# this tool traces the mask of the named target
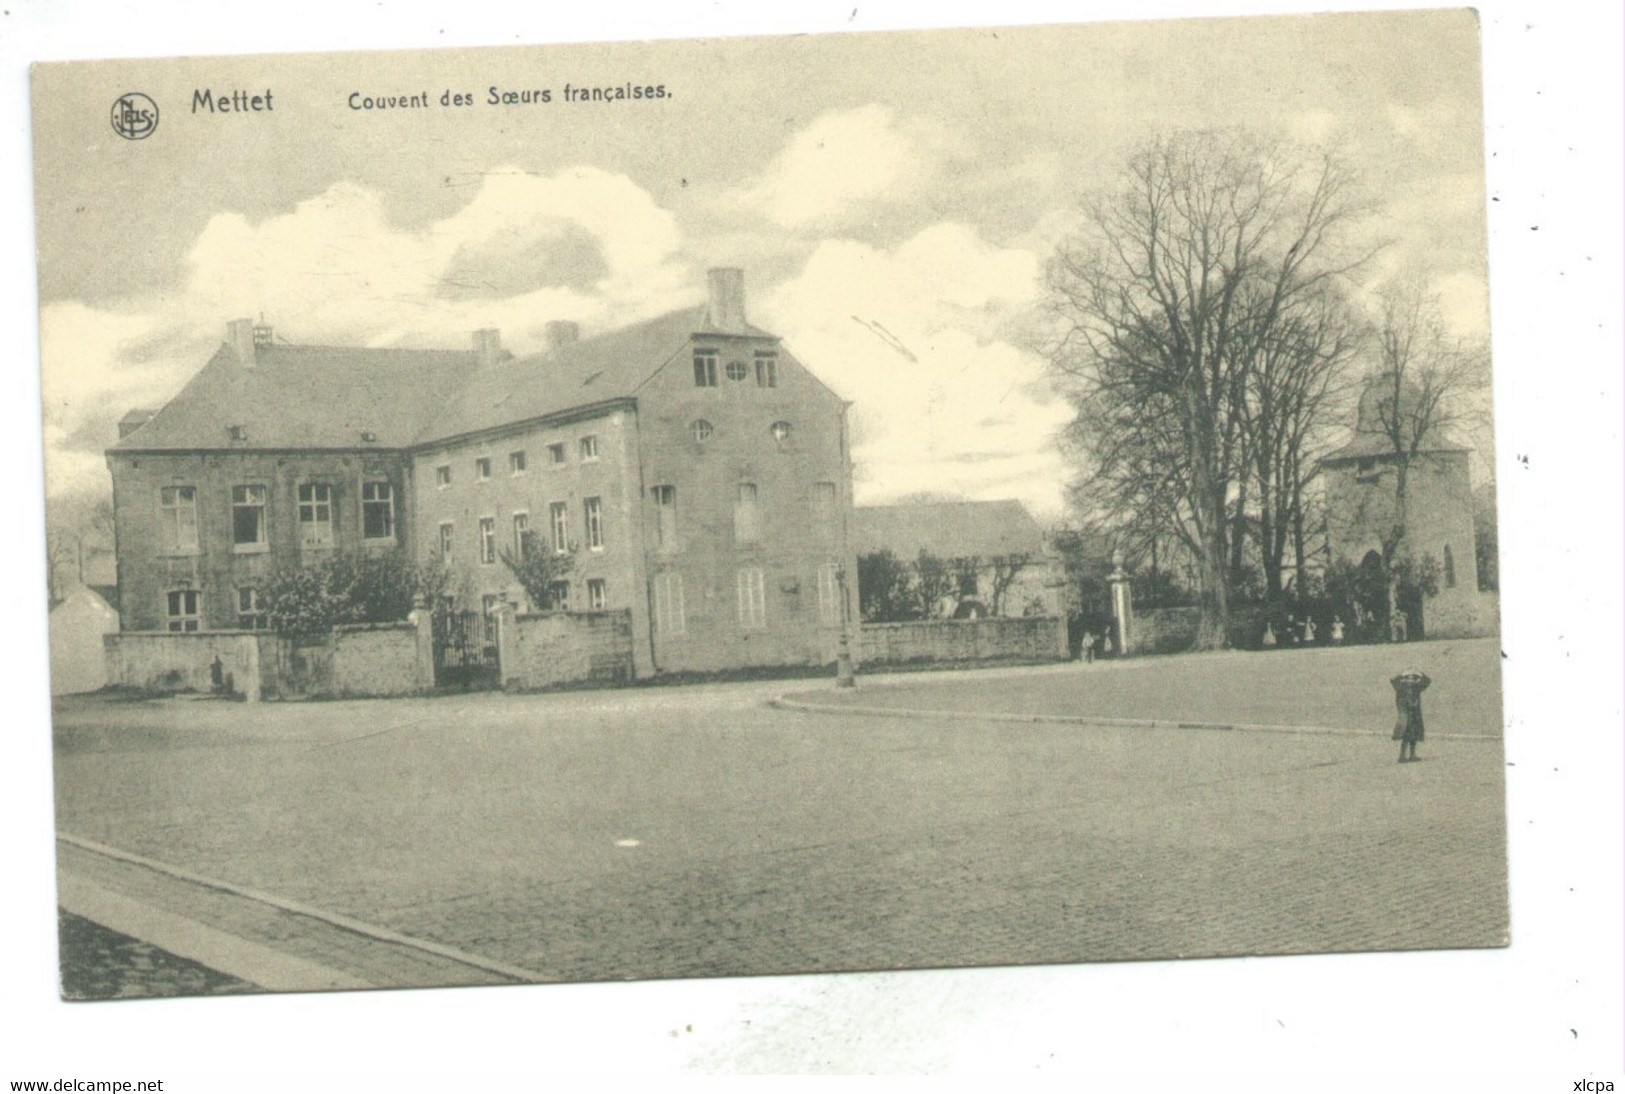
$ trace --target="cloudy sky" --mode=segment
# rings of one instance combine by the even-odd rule
[[[576,47],[115,64],[37,69],[34,88],[48,491],[59,496],[107,489],[102,453],[127,408],[159,405],[208,359],[231,317],[262,314],[290,342],[466,347],[469,330],[494,325],[514,351],[537,349],[545,322],[573,318],[590,334],[699,301],[707,266],[743,266],[751,320],[779,334],[839,394],[853,401],[859,502],[878,502],[921,491],[1024,500],[1041,517],[1058,516],[1065,471],[1052,437],[1069,416],[1029,343],[1045,259],[1076,224],[1077,196],[1109,181],[1135,145],[1168,128],[1236,125],[1332,148],[1358,166],[1377,212],[1363,230],[1390,240],[1372,275],[1423,264],[1459,332],[1485,332],[1484,222],[1477,24],[1460,11]],[[107,125],[108,104],[133,88],[152,96],[164,113],[152,139],[124,142]],[[194,88],[275,92],[274,110],[258,115],[189,114]],[[564,84],[664,86],[667,98],[639,103],[564,103]],[[346,105],[354,92],[373,97],[427,94],[431,108],[359,112]],[[487,106],[490,87],[553,90],[548,105]],[[445,91],[472,93],[478,106],[441,108]]]

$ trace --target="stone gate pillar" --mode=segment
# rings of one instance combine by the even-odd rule
[[[420,596],[407,620],[416,628],[415,688],[421,692],[431,692],[435,685],[435,656],[433,632],[433,611]]]
[[[1111,590],[1114,619],[1117,627],[1118,653],[1127,656],[1133,649],[1133,612],[1130,576],[1124,568],[1122,551],[1118,550],[1113,553],[1113,571],[1109,577]]]

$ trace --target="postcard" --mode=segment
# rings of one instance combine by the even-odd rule
[[[62,994],[74,999],[603,981],[1497,947],[1510,941],[1478,20],[1465,10],[499,48],[47,63],[33,69]]]

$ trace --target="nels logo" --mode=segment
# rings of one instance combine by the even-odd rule
[[[143,140],[156,130],[159,118],[159,111],[155,102],[144,93],[135,92],[122,95],[114,103],[111,112],[112,129],[120,136],[129,140]]]

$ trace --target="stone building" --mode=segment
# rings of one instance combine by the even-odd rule
[[[711,270],[708,303],[588,339],[572,323],[550,323],[546,351],[519,359],[502,350],[498,331],[476,331],[469,352],[295,346],[244,320],[229,324],[226,344],[163,410],[128,415],[107,458],[113,478],[122,630],[201,630],[263,627],[256,586],[279,567],[305,565],[338,551],[389,552],[417,562],[444,561],[456,607],[492,611],[525,595],[501,558],[503,549],[567,552],[574,564],[554,598],[571,611],[626,610],[631,614],[636,674],[832,661],[838,644],[851,492],[846,404],[821,383],[776,337],[746,321],[742,272]],[[853,619],[857,591],[846,590]]]
[[[1404,385],[1397,396],[1392,374],[1378,374],[1369,381],[1359,403],[1355,433],[1349,443],[1322,460],[1330,558],[1380,568],[1383,538],[1395,525],[1399,457],[1390,424],[1397,421],[1397,435],[1414,451],[1407,474],[1406,542],[1414,559],[1432,559],[1438,570],[1438,594],[1405,606],[1415,638],[1418,630],[1433,638],[1489,633],[1495,626],[1493,598],[1479,593],[1469,450],[1436,428],[1415,433],[1420,395],[1413,384]]]
[[[854,546],[859,556],[888,549],[902,562],[915,563],[922,551],[949,563],[961,578],[956,594],[937,606],[940,615],[995,613],[1006,616],[1029,614],[1062,614],[1065,578],[1058,558],[1048,547],[1042,529],[1020,501],[1007,500],[923,502],[858,507],[854,512]]]

